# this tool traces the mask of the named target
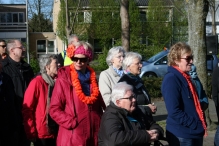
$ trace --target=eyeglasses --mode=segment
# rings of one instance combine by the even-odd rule
[[[129,99],[131,102],[133,98],[136,98],[136,95],[132,94],[134,95],[129,96],[131,97],[123,98],[119,98],[122,99]]]
[[[3,49],[4,48],[7,46],[5,45],[0,45]]]
[[[182,58],[180,59],[184,59],[188,62],[191,62],[189,61],[193,60],[193,55],[189,56],[186,56],[186,58]]]
[[[88,58],[83,58],[73,57],[70,59],[74,62],[78,62],[78,60],[83,63],[87,62],[88,60]]]

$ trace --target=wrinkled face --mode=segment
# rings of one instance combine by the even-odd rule
[[[141,60],[140,60],[137,58],[135,58],[130,66],[128,66],[127,70],[134,75],[139,75],[141,72],[142,64]]]
[[[117,68],[118,69],[122,67],[122,65],[124,58],[125,57],[123,52],[120,52],[116,55],[115,56],[112,60],[112,63],[113,67]]]
[[[52,77],[53,79],[57,76],[58,64],[56,59],[52,59],[52,63],[51,61],[50,65],[46,66],[46,70],[48,75]]]
[[[116,101],[118,107],[126,109],[129,113],[131,113],[135,110],[136,104],[136,99],[134,93],[130,90],[128,90],[123,98],[120,98],[120,99]]]
[[[26,50],[22,45],[20,41],[15,41],[15,47],[10,50],[11,51],[10,55],[12,53],[15,58],[20,58],[18,59],[23,58],[25,57]]]
[[[189,72],[191,69],[191,67],[193,63],[193,55],[191,54],[186,53],[182,55],[180,61],[176,61],[176,63],[181,71],[185,72]]]
[[[4,42],[0,42],[0,54],[2,54],[6,53],[6,43]]]
[[[73,55],[75,56],[71,58],[74,63],[74,65],[75,69],[80,71],[85,72],[87,66],[89,61],[87,60],[89,60],[85,55],[81,54],[75,54],[77,55]]]

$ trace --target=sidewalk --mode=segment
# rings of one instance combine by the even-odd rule
[[[167,113],[167,112],[164,101],[154,101],[155,105],[159,108],[158,109],[155,115],[154,114],[154,119],[159,123],[161,122],[162,123],[166,121]],[[203,146],[214,146],[214,137],[216,130],[209,131],[208,129],[208,135],[204,140]],[[213,100],[209,99],[209,109],[210,117],[212,121],[212,122],[216,122],[217,121],[217,117],[215,107]],[[164,141],[160,141],[167,146],[168,146],[166,142]]]

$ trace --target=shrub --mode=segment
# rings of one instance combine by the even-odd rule
[[[108,51],[107,49],[103,49],[103,53],[97,55],[97,59],[91,62],[90,65],[95,71],[102,71],[108,68],[108,66],[106,62],[106,59]]]
[[[162,78],[151,77],[149,78],[142,78],[144,82],[144,86],[145,85],[148,92],[152,99],[153,98],[160,98],[162,97],[161,90]]]

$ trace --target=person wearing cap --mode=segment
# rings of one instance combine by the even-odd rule
[[[70,146],[74,145],[89,146],[98,146],[98,134],[100,123],[100,119],[106,106],[99,91],[95,73],[93,69],[87,65],[92,60],[93,54],[91,45],[85,42],[79,42],[80,44],[76,49],[73,45],[69,45],[67,51],[68,56],[73,62],[70,66],[66,66],[59,69],[58,73],[58,77],[56,81],[51,99],[50,107],[49,112],[52,119],[59,125],[59,129],[57,139],[57,146]]]

